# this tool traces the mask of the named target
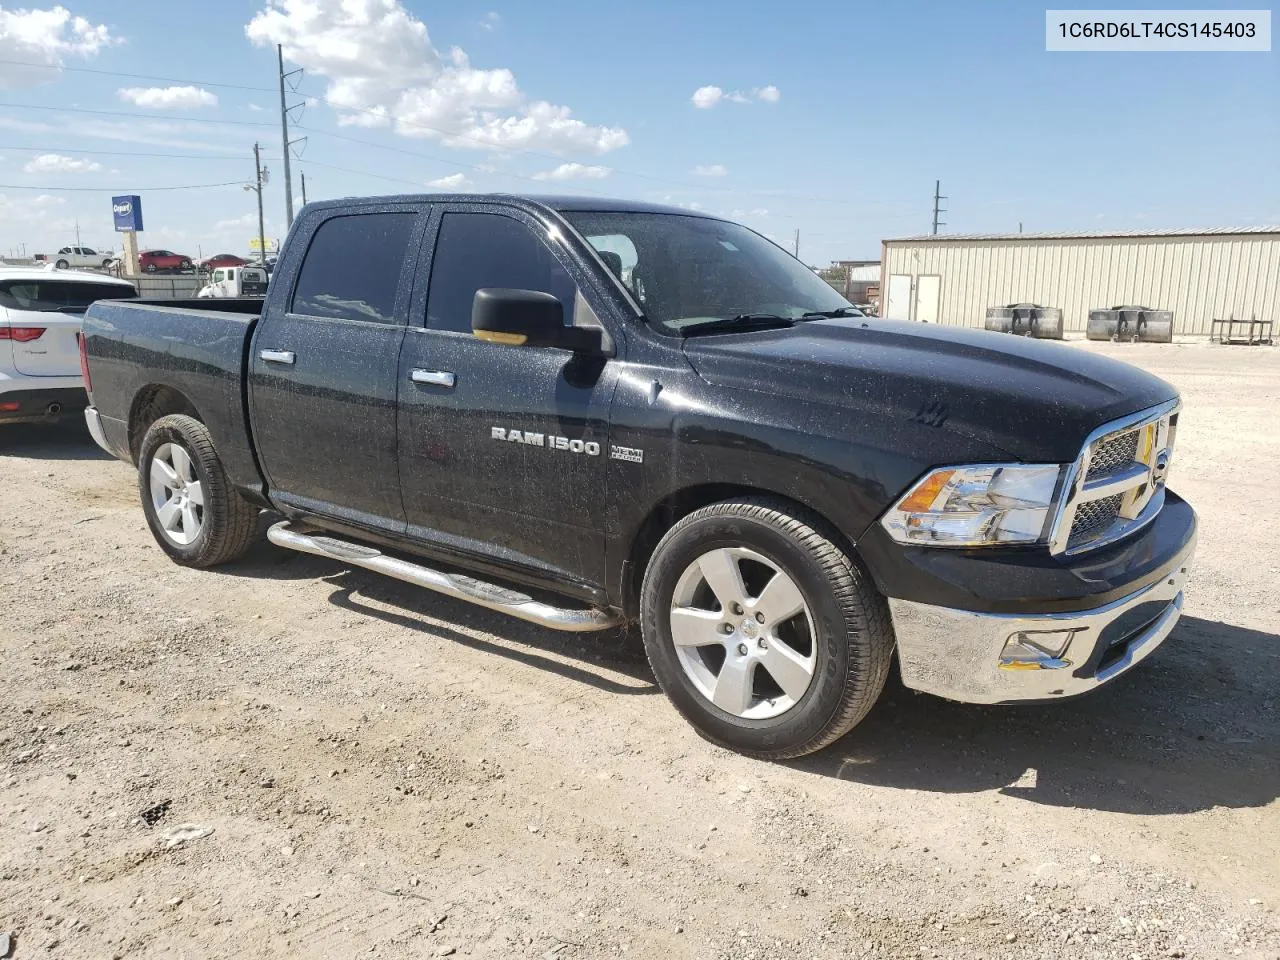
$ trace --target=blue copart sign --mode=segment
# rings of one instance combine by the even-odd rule
[[[119,232],[143,230],[142,210],[140,196],[134,195],[112,197],[112,205],[115,229]]]

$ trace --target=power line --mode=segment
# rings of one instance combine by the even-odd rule
[[[733,186],[685,181],[611,167],[612,172],[619,175],[699,191],[742,193],[829,204],[834,203],[862,206],[886,204],[902,205],[902,201],[852,200],[846,197],[815,197],[783,192],[755,190]],[[46,68],[171,83],[222,87],[276,95],[278,90],[263,87],[109,71],[83,67],[63,67],[12,60],[0,59],[0,64]],[[566,156],[548,153],[521,147],[503,147],[481,137],[444,129],[408,119],[399,118],[394,121],[399,127],[426,131],[446,138],[467,140],[492,150],[524,154],[557,163],[566,162]],[[208,118],[190,118],[80,109],[79,112],[180,121],[253,125],[268,125],[259,121],[221,121]],[[362,108],[341,104],[324,97],[314,97],[318,101],[348,114],[365,114],[385,119],[385,115],[376,108]],[[345,139],[351,142],[378,147],[382,146],[371,142],[295,125],[295,129],[308,129],[313,133]],[[470,169],[479,169],[478,166],[441,158],[429,158],[445,164]],[[72,111],[77,108],[41,107],[37,109],[58,109]],[[519,179],[534,180],[532,177],[509,174]],[[417,156],[426,156],[408,151],[398,151]],[[0,104],[1,107],[20,105]]]
[[[236,180],[222,183],[141,187],[87,187],[43,186],[0,184],[0,190],[31,190],[45,192],[85,192],[118,194],[131,191],[137,193],[180,190],[209,189],[232,186],[242,186],[246,180]]]
[[[157,120],[244,126],[271,126],[272,122],[264,121],[229,120],[200,117],[182,117],[163,114],[143,114],[120,111],[54,106],[43,104],[26,104],[0,103],[0,108],[38,110],[44,112],[53,111],[97,115],[125,117],[130,119]]]
[[[19,151],[41,153],[58,153],[67,154],[74,153],[107,156],[126,156],[148,158],[206,160],[227,160],[243,162],[243,158],[227,154],[172,154],[126,151],[97,150],[78,147],[15,146],[5,144],[5,151]]]

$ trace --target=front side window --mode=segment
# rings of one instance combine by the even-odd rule
[[[336,217],[323,223],[313,236],[302,264],[291,307],[292,313],[318,317],[394,324],[396,298],[417,214],[407,213],[375,213]]]
[[[485,288],[534,290],[555,295],[562,303],[566,324],[572,319],[576,285],[545,242],[529,227],[516,219],[498,214],[448,213],[443,217],[433,259],[427,305],[427,327],[437,330],[470,333],[472,304],[476,291]]]
[[[75,312],[98,300],[135,298],[137,294],[133,286],[122,284],[70,282],[63,280],[42,280],[28,280],[0,281],[0,305],[10,309],[41,312]]]
[[[859,312],[809,268],[766,239],[741,225],[704,217],[653,213],[565,211],[564,215],[585,238],[640,303],[648,322],[665,332],[685,335],[727,328],[742,320],[776,319],[782,325],[823,315],[860,316]]]

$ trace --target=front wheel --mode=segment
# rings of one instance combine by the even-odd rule
[[[153,274],[157,272],[157,267],[155,263],[148,263],[143,268],[145,272]]]
[[[205,425],[187,415],[169,415],[154,421],[143,439],[138,457],[139,491],[147,522],[158,544],[177,564],[194,567],[210,567],[232,560],[243,554],[254,543],[257,509],[240,495],[230,483]]]
[[[642,588],[641,617],[645,649],[657,680],[675,706],[703,737],[721,746],[761,759],[780,760],[816,752],[845,734],[863,719],[880,695],[888,673],[894,642],[886,601],[872,585],[866,572],[798,509],[776,500],[752,498],[714,504],[684,517],[662,538],[646,571]]]

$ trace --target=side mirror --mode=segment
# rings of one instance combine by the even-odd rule
[[[601,330],[564,326],[564,308],[557,298],[548,293],[530,290],[497,288],[484,288],[476,291],[473,299],[472,328],[474,337],[491,342],[514,346],[554,347],[582,353],[600,353],[602,348]]]

